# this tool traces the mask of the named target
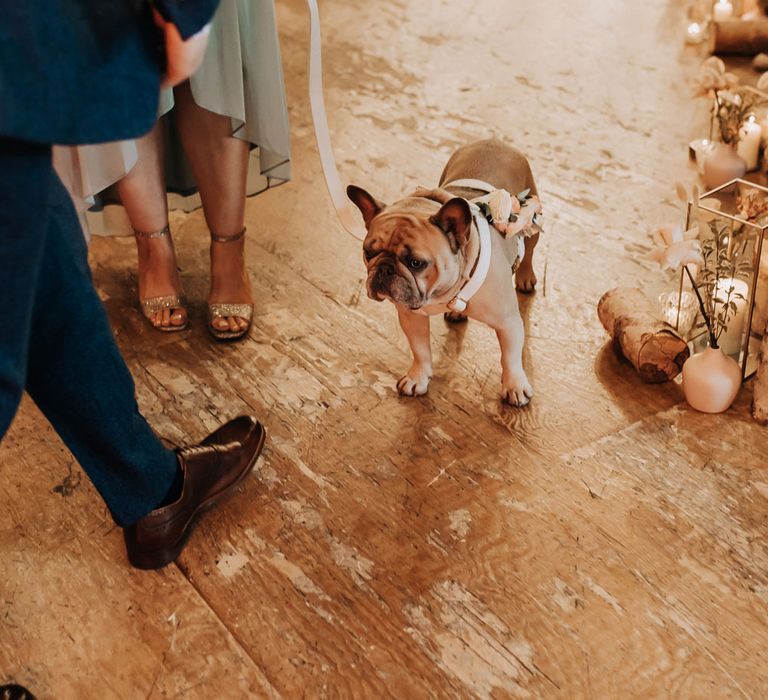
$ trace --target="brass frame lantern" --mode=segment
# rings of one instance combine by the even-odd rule
[[[715,316],[719,315],[725,305],[730,316],[718,342],[723,351],[739,362],[744,380],[757,370],[759,348],[768,322],[768,245],[764,246],[768,229],[768,188],[740,179],[736,179],[701,195],[698,203],[701,243],[709,246],[708,267],[720,268],[719,260],[731,265],[732,275],[716,276],[714,284],[710,273],[710,291],[714,299]],[[702,351],[708,344],[708,334],[702,317],[698,313],[693,326],[686,338],[693,353]],[[748,197],[755,201],[765,200],[766,211],[754,221],[747,220],[741,211],[738,203]],[[678,290],[676,328],[679,333],[684,292],[688,303],[692,294],[691,285],[686,273],[682,271]],[[695,225],[693,202],[689,201],[686,218],[686,230]],[[697,279],[700,288],[705,286]]]

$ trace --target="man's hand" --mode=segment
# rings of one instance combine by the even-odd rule
[[[175,25],[167,21],[153,8],[155,22],[164,34],[166,58],[166,71],[161,84],[162,88],[171,87],[180,83],[188,78],[195,72],[202,62],[208,42],[210,28],[210,24],[206,25],[202,30],[185,41],[181,37]]]

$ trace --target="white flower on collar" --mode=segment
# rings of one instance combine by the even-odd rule
[[[513,199],[509,192],[504,189],[499,189],[490,193],[487,197],[487,202],[494,225],[502,224],[506,224],[513,213]]]
[[[476,200],[477,203],[483,203],[487,205],[488,213],[492,224],[501,230],[506,227],[507,223],[520,212],[521,204],[518,197],[513,197],[506,189],[497,189],[482,197]]]
[[[532,235],[540,230],[539,222],[541,213],[541,205],[537,196],[531,195],[529,189],[514,195],[503,189],[499,189],[473,201],[480,205],[492,225],[504,235]]]

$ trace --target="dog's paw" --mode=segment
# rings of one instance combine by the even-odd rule
[[[456,324],[465,322],[468,320],[468,316],[461,312],[453,311],[448,311],[444,313],[444,319],[447,323],[451,323]]]
[[[508,378],[502,381],[502,400],[510,405],[518,407],[522,407],[528,404],[533,395],[533,389],[524,372],[520,374],[512,375]]]
[[[432,373],[423,371],[416,367],[411,367],[407,374],[400,379],[397,383],[397,389],[399,394],[405,396],[419,396],[427,393],[428,388]]]
[[[537,280],[534,270],[530,267],[521,266],[515,273],[515,282],[517,291],[525,294],[529,294],[535,291]]]

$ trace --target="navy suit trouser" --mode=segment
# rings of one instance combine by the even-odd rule
[[[7,432],[25,389],[66,444],[102,496],[118,526],[132,525],[162,501],[176,476],[177,462],[174,453],[163,446],[138,410],[133,380],[115,343],[103,305],[95,292],[87,262],[87,251],[76,212],[67,192],[52,168],[50,146],[0,137],[0,439]],[[1,464],[0,476],[15,465]]]

